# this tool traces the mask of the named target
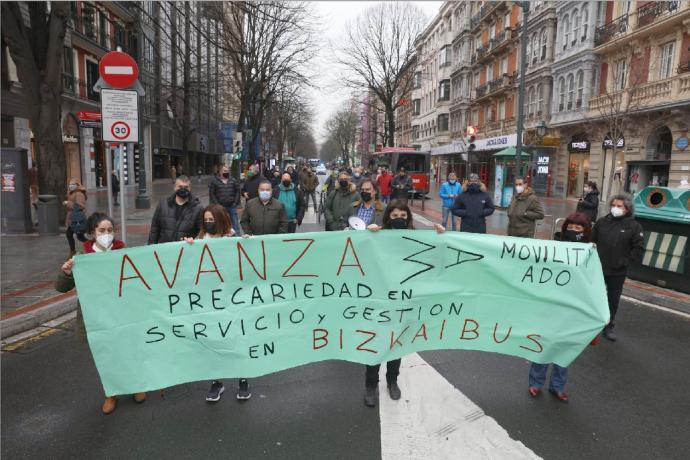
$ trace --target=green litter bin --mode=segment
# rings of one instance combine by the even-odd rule
[[[690,190],[651,186],[640,191],[634,199],[635,211],[634,217],[643,226],[645,249],[642,260],[630,265],[628,272],[630,278],[688,293],[690,292]]]

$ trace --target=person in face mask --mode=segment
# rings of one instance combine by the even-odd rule
[[[66,237],[69,245],[70,251],[69,257],[71,258],[76,252],[76,244],[74,238],[75,234],[79,241],[83,243],[87,240],[85,236],[87,219],[86,216],[86,205],[87,197],[86,190],[77,179],[71,179],[68,184],[67,197],[63,204],[67,209],[65,225],[66,225]]]
[[[379,193],[378,188],[373,180],[369,179],[364,179],[359,186],[359,191],[361,199],[354,202],[344,217],[346,223],[351,216],[356,216],[363,220],[369,226],[376,226],[380,228],[383,224],[383,216],[385,209],[385,205],[379,201],[378,197]]]
[[[486,191],[486,187],[480,181],[478,175],[473,173],[469,175],[469,180],[464,183],[462,188],[462,192],[454,201],[451,211],[454,215],[461,218],[461,222],[460,231],[474,233],[486,233],[486,218],[494,212],[495,208],[491,197]]]
[[[624,282],[627,274],[627,268],[631,262],[640,261],[644,252],[644,235],[642,226],[633,217],[634,210],[631,196],[623,193],[613,196],[609,201],[610,213],[598,219],[592,233],[592,241],[596,243],[606,285],[610,316],[610,321],[604,330],[604,337],[611,341],[616,341],[617,337],[613,330],[615,317],[617,312]]]
[[[115,238],[114,224],[112,219],[105,214],[99,212],[95,212],[87,219],[86,228],[86,233],[93,238],[84,242],[83,247],[83,253],[88,254],[113,251],[121,249],[125,247],[124,242]],[[74,259],[69,259],[62,266],[55,283],[56,290],[60,292],[69,292],[75,288],[75,284],[72,272],[74,265]],[[107,395],[102,406],[102,412],[105,414],[110,414],[116,409],[118,399],[116,395]],[[78,303],[77,308],[77,329],[78,335],[85,339],[86,333],[80,306]],[[134,401],[138,403],[143,403],[146,398],[146,393],[138,393],[133,396]]]
[[[527,186],[523,178],[519,177],[515,179],[515,193],[508,208],[507,213],[509,220],[507,235],[511,236],[532,238],[535,236],[536,220],[540,220],[544,218],[544,211],[541,204],[531,188]]]
[[[587,214],[592,222],[596,222],[599,204],[599,193],[596,182],[591,181],[587,181],[584,187],[582,196],[578,202],[576,211]]]
[[[280,184],[273,189],[273,198],[279,200],[283,205],[287,214],[288,220],[288,233],[295,233],[297,228],[302,222],[306,208],[302,191],[297,188],[292,182],[291,174],[284,173]]]
[[[260,183],[264,180],[259,173],[259,166],[253,163],[249,168],[246,174],[246,178],[244,181],[242,188],[242,196],[247,200],[248,200],[258,197],[258,187]]]
[[[537,397],[540,393],[545,383],[549,365],[552,369],[549,386],[549,392],[560,401],[566,403],[569,401],[568,395],[564,391],[568,376],[568,368],[560,366],[554,363],[550,364],[546,364],[532,363],[529,372],[529,387],[528,392],[533,397]],[[576,212],[569,215],[565,220],[560,231],[554,235],[554,240],[566,241],[577,243],[590,243],[592,227],[589,217],[583,213]],[[595,346],[599,340],[598,336],[590,343]]]
[[[310,196],[312,201],[314,210],[315,212],[317,210],[316,191],[319,185],[319,180],[318,178],[311,169],[308,169],[306,173],[302,176],[300,187],[303,192],[305,201],[305,210],[309,207],[309,202]]]
[[[355,201],[359,201],[361,197],[354,184],[351,183],[350,176],[346,171],[342,171],[338,177],[338,181],[333,192],[329,194],[325,203],[324,213],[326,220],[326,231],[337,231],[346,229],[348,225],[345,217]]]
[[[392,180],[391,185],[392,189],[391,200],[408,200],[409,191],[413,189],[413,185],[411,177],[407,175],[406,169],[404,167],[400,167],[398,173],[398,175]]]
[[[282,233],[288,233],[288,217],[285,207],[280,200],[273,198],[273,190],[269,181],[264,179],[258,186],[258,197],[253,199],[248,200],[242,214],[240,223],[243,230],[243,237],[249,237],[255,235],[277,234]]]
[[[382,218],[382,225],[371,224],[367,227],[370,231],[375,232],[382,230],[414,230],[413,219],[413,215],[411,210],[405,201],[401,200],[394,200],[389,203],[384,212]],[[375,407],[378,399],[377,388],[378,390],[380,364],[375,365],[366,365],[365,378],[365,385],[364,404],[369,407]],[[397,383],[401,363],[401,359],[397,359],[387,362],[386,380],[389,395],[392,400],[399,400],[401,397],[401,391]],[[438,223],[433,226],[438,233],[443,233],[446,229]]]
[[[351,179],[352,183],[358,188],[363,180],[364,180],[363,172],[363,168],[360,166],[354,169],[353,175]]]
[[[219,204],[225,208],[230,216],[234,231],[239,234],[240,231],[239,220],[236,207],[240,204],[240,185],[234,178],[230,176],[230,171],[227,165],[223,165],[220,169],[219,175],[213,178],[209,186],[209,202],[212,204]]]
[[[456,198],[461,194],[461,186],[457,180],[457,175],[453,172],[448,173],[448,180],[442,184],[439,190],[439,195],[442,200],[442,226],[447,227],[449,216],[451,221],[451,227],[452,231],[456,231],[456,218],[450,211]]]
[[[160,201],[154,213],[149,234],[148,244],[155,244],[181,240],[186,237],[194,237],[199,233],[200,225],[200,215],[202,208],[200,200],[191,194],[191,181],[186,175],[178,176],[175,182],[174,193],[169,197]]]

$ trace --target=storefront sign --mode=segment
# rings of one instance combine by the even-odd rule
[[[451,143],[431,148],[429,153],[433,156],[438,155],[447,155],[460,153],[465,152],[465,145],[463,140],[456,139]]]
[[[474,143],[476,147],[475,150],[477,151],[490,150],[500,150],[504,148],[509,147],[516,146],[517,142],[517,134],[510,134],[512,135],[500,136],[491,138],[483,139],[476,139]]]
[[[688,146],[689,145],[689,141],[687,137],[681,137],[677,139],[676,143],[676,147],[681,150],[685,150]]]
[[[101,113],[97,112],[79,111],[81,112],[77,112],[77,118],[81,121],[96,121],[100,122],[102,117],[101,118]]]
[[[536,164],[537,166],[537,174],[548,174],[549,172],[549,162],[550,160],[549,156],[539,156],[538,155]]]
[[[572,141],[568,143],[568,151],[572,153],[575,153],[582,152],[586,153],[590,151],[590,142],[586,140],[582,141]]]
[[[608,136],[606,136],[603,142],[603,144],[602,148],[605,149],[613,149],[613,143],[612,139]],[[620,137],[617,142],[616,146],[617,148],[621,148],[625,146],[625,141],[623,137]]]
[[[78,143],[78,137],[75,136],[70,134],[63,134],[62,139],[64,143]]]

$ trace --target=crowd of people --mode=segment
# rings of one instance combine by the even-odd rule
[[[358,218],[368,231],[414,229],[413,214],[407,201],[413,182],[403,167],[393,176],[384,166],[373,173],[360,167],[333,171],[322,186],[313,170],[307,165],[299,169],[289,166],[283,171],[276,167],[261,174],[259,165],[250,165],[242,184],[231,175],[228,166],[222,166],[208,186],[209,205],[205,206],[192,192],[192,181],[185,175],[173,175],[173,192],[158,203],[151,221],[148,244],[182,241],[192,244],[199,239],[293,233],[301,226],[311,198],[311,205],[317,210],[316,194],[319,189],[328,195],[324,203],[325,231],[341,231],[351,227],[352,218]],[[641,257],[644,249],[642,228],[634,218],[631,197],[623,194],[610,197],[606,214],[598,219],[599,195],[595,182],[586,183],[575,212],[569,215],[554,236],[556,240],[581,243],[595,243],[601,260],[611,319],[602,336],[615,342],[614,324],[628,265]],[[70,258],[62,265],[56,284],[58,290],[64,293],[74,288],[72,256],[77,253],[75,237],[83,243],[83,253],[92,253],[123,249],[124,243],[116,239],[113,219],[99,211],[86,217],[86,191],[77,180],[71,180],[64,205],[67,209],[66,234],[70,247]],[[486,233],[486,219],[494,213],[495,206],[479,176],[472,174],[461,184],[455,173],[450,173],[439,189],[442,208],[442,222],[433,226],[438,233],[446,231],[450,219],[450,230],[457,231],[456,218],[460,218],[459,232]],[[509,237],[535,238],[536,221],[544,219],[544,209],[539,199],[523,178],[515,178],[515,193],[507,210]],[[567,382],[568,369],[553,364],[548,390],[562,402],[569,401],[564,389]],[[376,405],[379,366],[366,366],[364,403],[372,408]],[[529,371],[529,394],[537,398],[545,382],[549,365],[533,363]],[[402,395],[397,383],[401,360],[387,362],[387,384],[390,397],[396,401]],[[213,380],[206,396],[208,402],[218,401],[226,389],[221,381]],[[249,399],[251,395],[248,379],[239,379],[237,399]],[[102,408],[104,414],[112,413],[117,408],[117,395],[107,395]],[[141,393],[132,396],[136,402],[145,402],[146,394]],[[79,312],[78,322],[82,331],[84,326]]]

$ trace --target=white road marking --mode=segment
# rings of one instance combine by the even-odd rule
[[[2,340],[2,346],[10,345],[40,334],[45,331],[58,326],[77,317],[77,311],[73,311],[48,322],[47,322],[37,327]]]
[[[690,314],[677,310],[672,309],[640,300],[630,297],[624,295],[620,297],[622,299],[636,305],[644,306],[650,308],[656,309],[677,315],[685,318],[690,319]]]
[[[536,454],[519,441],[511,439],[507,432],[492,418],[485,415],[483,410],[458,390],[416,353],[403,358],[398,383],[402,392],[402,398],[396,402],[389,398],[385,378],[386,365],[381,366],[379,409],[380,413],[382,460],[417,459],[539,459]]]

